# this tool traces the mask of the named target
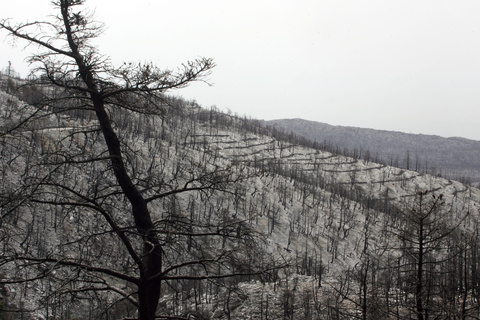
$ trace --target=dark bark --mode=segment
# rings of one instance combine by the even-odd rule
[[[152,219],[145,200],[138,190],[132,182],[124,164],[119,141],[111,126],[111,122],[105,110],[102,98],[95,94],[92,94],[92,99],[99,122],[110,154],[112,166],[115,176],[122,190],[132,206],[132,213],[137,231],[142,236],[144,249],[142,263],[140,266],[140,282],[138,286],[139,320],[149,320],[154,319],[156,310],[160,296],[160,287],[161,279],[151,281],[149,279],[162,271],[162,249],[154,233]]]
[[[120,142],[117,135],[112,127],[110,119],[106,111],[104,98],[99,91],[93,72],[85,63],[85,59],[79,51],[78,46],[74,40],[69,20],[69,0],[60,1],[63,20],[70,49],[78,67],[79,74],[90,92],[90,97],[108,149],[113,172],[120,187],[130,203],[137,231],[142,238],[144,250],[140,266],[140,274],[138,288],[139,311],[138,320],[151,320],[155,318],[156,310],[160,296],[160,288],[161,278],[150,282],[150,278],[161,272],[162,268],[162,249],[153,231],[153,225],[150,213],[148,209],[146,201],[132,181],[128,173],[125,165],[123,159]]]
[[[185,249],[190,254],[185,257],[168,259],[168,254],[181,247],[182,243],[172,250],[172,244],[165,241],[165,230],[184,238],[222,237],[235,245],[242,244],[243,237],[248,234],[248,228],[234,228],[241,220],[224,220],[225,226],[218,224],[197,225],[195,229],[185,231],[183,219],[153,224],[150,203],[184,192],[208,190],[222,190],[243,178],[241,173],[232,174],[231,168],[210,170],[206,168],[189,170],[184,181],[176,183],[155,182],[153,186],[141,188],[133,172],[137,169],[129,162],[130,151],[121,142],[123,132],[114,123],[118,114],[126,110],[133,113],[150,114],[161,114],[156,103],[164,98],[164,90],[184,87],[190,82],[202,79],[214,65],[212,59],[200,59],[184,65],[178,73],[158,69],[151,65],[142,66],[124,65],[119,70],[100,63],[105,60],[87,42],[99,32],[94,25],[90,26],[80,11],[74,13],[71,7],[82,4],[83,0],[57,0],[53,2],[60,11],[59,19],[54,23],[44,23],[52,27],[53,33],[29,32],[27,28],[45,24],[41,22],[12,26],[5,21],[0,21],[0,28],[7,30],[11,35],[36,45],[46,52],[31,56],[32,60],[41,63],[42,77],[35,79],[36,83],[60,89],[62,95],[46,95],[47,102],[39,102],[39,113],[44,107],[57,116],[66,110],[88,110],[92,120],[96,120],[95,133],[100,132],[99,140],[95,137],[91,144],[92,149],[82,145],[84,154],[76,159],[53,138],[46,141],[59,148],[50,154],[42,149],[42,154],[53,161],[39,162],[47,167],[44,181],[36,177],[28,187],[33,187],[34,191],[26,191],[30,202],[44,207],[86,209],[93,216],[97,214],[105,219],[108,227],[98,226],[93,235],[83,235],[72,242],[84,245],[86,257],[64,257],[59,254],[52,258],[40,255],[32,258],[26,254],[22,260],[44,266],[48,272],[41,272],[39,277],[45,278],[52,269],[62,267],[75,269],[86,278],[90,275],[101,278],[105,285],[81,290],[108,290],[108,282],[112,277],[130,285],[127,292],[121,292],[122,297],[138,308],[138,320],[155,320],[158,302],[160,298],[162,281],[218,279],[243,275],[261,274],[251,270],[231,272],[218,268],[220,274],[210,273],[210,266],[218,264],[236,264],[230,260],[234,254],[230,251],[207,253],[190,253],[191,247]],[[75,164],[101,162],[101,167],[108,179],[99,189],[95,182],[96,174],[88,180],[94,185],[79,189],[63,180],[57,181],[54,172],[60,168],[66,172],[73,166],[79,176],[83,168]],[[109,261],[95,261],[88,256],[89,244],[95,242],[97,236],[107,242],[115,236],[125,248],[116,248]],[[124,249],[132,259],[126,258],[121,266],[111,265],[117,255],[123,259]],[[194,276],[188,274],[185,270],[202,266],[202,272]],[[118,210],[117,204],[124,201],[128,204]],[[74,280],[81,284],[84,278],[79,276]],[[91,157],[87,154],[92,150],[99,153]],[[50,196],[42,199],[42,192]],[[72,132],[71,141],[75,140]]]
[[[417,259],[418,257],[417,268],[416,291],[416,304],[417,320],[424,320],[423,307],[423,271],[424,261],[423,263],[424,255],[424,224],[422,219],[419,226],[418,237],[418,252]]]

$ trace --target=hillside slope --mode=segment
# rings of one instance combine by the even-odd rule
[[[462,300],[465,295],[472,297],[480,293],[480,267],[476,262],[480,249],[480,240],[477,228],[480,208],[480,190],[454,181],[370,161],[360,160],[305,146],[272,134],[258,122],[204,109],[193,103],[177,100],[163,117],[125,112],[115,115],[115,122],[130,160],[129,167],[148,192],[151,181],[181,186],[194,177],[200,177],[213,168],[237,177],[230,189],[174,194],[153,203],[158,221],[192,218],[196,225],[205,225],[222,217],[241,220],[245,229],[252,228],[255,242],[251,247],[238,247],[238,257],[247,266],[271,266],[272,262],[285,267],[260,274],[224,280],[215,278],[215,270],[209,270],[211,276],[197,282],[169,280],[165,285],[160,308],[163,314],[184,319],[355,319],[365,315],[365,319],[415,318],[414,267],[412,257],[419,253],[408,246],[417,240],[407,233],[417,226],[411,212],[424,213],[422,206],[431,209],[425,228],[432,227],[424,258],[430,268],[424,272],[427,282],[418,282],[435,298],[424,302],[436,316],[467,313],[479,315],[478,299]],[[0,91],[0,119],[2,155],[0,159],[2,219],[0,240],[5,255],[32,250],[40,254],[53,255],[63,252],[70,258],[90,259],[106,267],[118,268],[128,274],[131,263],[118,248],[118,241],[107,233],[101,216],[83,208],[75,208],[70,201],[60,210],[38,205],[28,196],[11,208],[12,199],[28,184],[27,175],[36,171],[40,177],[47,165],[58,164],[58,151],[62,148],[77,155],[90,151],[100,160],[93,165],[70,161],[57,176],[73,190],[87,190],[100,195],[99,200],[112,195],[116,187],[107,173],[95,134],[96,124],[86,114],[44,115],[41,127],[32,127],[17,133],[8,130],[30,107],[12,96]],[[125,283],[114,282],[115,291],[87,296],[85,283],[71,281],[81,274],[82,270],[53,270],[25,284],[17,284],[15,279],[37,275],[26,271],[30,265],[17,265],[17,258],[1,260],[0,269],[2,298],[10,309],[21,310],[24,318],[101,319],[135,317],[127,303],[134,301],[135,290]],[[186,247],[213,251],[228,247],[227,239],[207,242],[165,232],[165,261],[180,259]],[[119,196],[110,205],[119,212],[114,217],[127,229],[130,222],[123,215],[125,203]],[[43,195],[65,197],[48,184]],[[89,278],[92,285],[109,278]],[[188,275],[200,271],[193,269],[179,274]],[[463,310],[458,302],[464,300],[468,310]],[[459,260],[467,271],[459,273]],[[437,231],[443,236],[433,243]],[[434,199],[443,199],[438,205],[433,205]]]
[[[266,124],[278,127],[322,144],[326,144],[341,151],[347,150],[352,155],[363,157],[367,156],[372,159],[376,159],[384,163],[394,165],[413,170],[435,174],[440,174],[451,179],[474,182],[480,182],[480,141],[471,140],[457,137],[445,138],[439,136],[416,134],[410,134],[399,132],[340,126],[333,126],[328,124],[300,119],[282,119],[278,120],[266,121]]]

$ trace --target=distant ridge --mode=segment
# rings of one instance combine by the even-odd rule
[[[277,120],[265,121],[266,124],[289,131],[295,134],[317,142],[322,145],[327,145],[343,153],[347,153],[352,156],[374,160],[413,170],[441,175],[445,177],[463,182],[480,182],[480,141],[457,137],[446,138],[434,135],[414,134],[392,131],[343,126],[335,126],[324,123],[300,119],[281,119]]]

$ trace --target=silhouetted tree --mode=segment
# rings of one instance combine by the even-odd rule
[[[244,264],[248,251],[254,257],[249,228],[238,219],[222,215],[205,218],[198,213],[188,215],[175,196],[195,191],[206,201],[216,191],[225,191],[245,176],[242,168],[233,166],[219,167],[206,158],[203,162],[196,162],[183,155],[184,160],[171,167],[166,166],[169,151],[159,142],[141,142],[138,135],[153,136],[156,116],[164,114],[173,104],[163,95],[167,90],[183,88],[193,81],[203,81],[215,64],[212,59],[201,58],[183,65],[176,71],[160,69],[152,64],[125,64],[115,68],[90,42],[102,32],[101,24],[93,22],[87,12],[79,10],[84,0],[57,0],[52,2],[59,13],[54,21],[13,24],[6,20],[0,20],[0,28],[40,50],[29,59],[37,67],[34,71],[36,75],[31,85],[44,88],[42,97],[33,101],[31,106],[17,106],[2,128],[2,167],[14,168],[2,182],[1,204],[2,210],[2,255],[0,265],[8,271],[1,283],[10,285],[38,282],[38,296],[49,309],[62,302],[64,312],[72,312],[74,304],[84,299],[91,301],[90,311],[103,306],[106,317],[116,308],[128,314],[133,306],[138,312],[137,319],[148,320],[155,319],[163,284],[184,280],[217,279],[258,272],[254,263]],[[101,293],[106,291],[120,298],[99,306]],[[142,150],[149,150],[149,159],[142,158]],[[223,239],[224,245],[219,249],[217,239]],[[127,301],[130,307],[119,307]],[[144,119],[141,126],[137,119]],[[46,311],[49,319],[52,311]]]

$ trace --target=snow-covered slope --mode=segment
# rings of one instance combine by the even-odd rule
[[[479,214],[480,190],[451,180],[363,160],[359,160],[304,146],[291,139],[275,136],[257,122],[202,108],[195,104],[179,101],[164,117],[126,113],[116,115],[115,123],[127,150],[134,178],[148,190],[153,180],[163,181],[170,186],[183,186],[191,175],[200,175],[216,167],[239,177],[223,190],[205,193],[183,193],[153,205],[158,219],[173,210],[180,215],[198,215],[200,221],[222,215],[241,220],[259,235],[256,248],[252,248],[250,260],[261,265],[272,261],[289,266],[263,276],[240,277],[229,284],[206,280],[194,287],[173,283],[165,288],[161,306],[165,314],[227,319],[346,319],[361,315],[363,301],[358,291],[361,286],[355,275],[362,270],[375,267],[368,293],[370,300],[375,293],[383,303],[403,289],[399,283],[390,286],[384,295],[370,289],[381,287],[387,277],[386,270],[402,258],[402,238],[397,236],[403,225],[403,214],[414,207],[419,194],[427,190],[427,196],[442,194],[443,204],[439,213],[448,218],[451,226],[458,226],[458,242],[475,237]],[[98,148],[99,143],[88,140],[90,136],[85,133],[95,129],[96,123],[84,114],[64,116],[45,115],[42,128],[30,128],[16,135],[7,131],[9,125],[21,118],[22,102],[0,91],[0,119],[2,155],[0,162],[3,177],[0,185],[3,201],[20,187],[29,163],[37,163],[29,157],[41,148],[43,156],[65,149],[79,156],[88,148]],[[66,243],[98,222],[99,217],[78,213],[73,209],[60,219],[51,215],[42,220],[34,217],[44,213],[31,210],[18,221],[4,221],[2,242],[8,241],[14,224],[33,229],[43,228],[43,234],[35,244],[45,251],[67,248]],[[12,283],[4,286],[4,297],[12,306],[28,308],[36,318],[45,319],[49,309],[42,303],[46,288],[16,286]],[[101,172],[107,168],[99,164],[96,172],[62,172],[64,176],[72,179],[72,188],[80,184],[90,185],[101,179],[100,186],[108,186],[108,177]],[[101,158],[101,149],[88,149],[95,156]],[[438,256],[448,256],[448,252],[435,248]],[[84,318],[89,308],[78,309]],[[107,248],[114,247],[116,243],[102,243]],[[6,264],[0,274],[11,271]],[[396,311],[409,309],[403,303]],[[69,317],[79,316],[70,310]],[[125,317],[130,313],[125,306]]]

